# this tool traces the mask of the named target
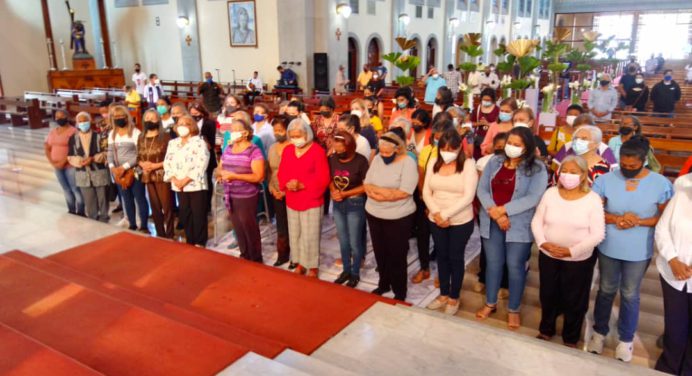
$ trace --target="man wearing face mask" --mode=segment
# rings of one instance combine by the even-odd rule
[[[494,64],[489,64],[491,65],[486,66],[485,70],[480,74],[480,80],[481,90],[486,88],[490,88],[495,90],[499,87],[500,81],[498,76],[495,71],[495,67]]]
[[[213,75],[209,72],[204,72],[204,82],[201,82],[198,87],[198,95],[201,95],[205,106],[214,118],[221,107],[221,97],[224,93],[224,91],[220,84],[213,81]]]
[[[156,74],[152,73],[149,77],[149,81],[145,87],[145,93],[143,97],[147,102],[149,108],[156,108],[156,104],[158,100],[164,96],[164,91]]]
[[[422,87],[425,83],[425,95],[424,99],[425,103],[430,104],[434,104],[438,90],[442,87],[446,85],[446,81],[441,77],[435,67],[431,67],[429,71],[421,79],[420,84]]]
[[[676,103],[681,99],[681,91],[678,83],[673,80],[672,75],[672,70],[667,69],[664,72],[663,80],[655,85],[654,86],[651,91],[651,99],[654,105],[653,107],[653,111],[661,114],[662,117],[671,117],[674,112]]]
[[[135,86],[136,91],[138,92],[140,96],[145,96],[145,89],[147,82],[147,74],[142,71],[139,63],[135,63],[134,68],[134,72],[132,76],[132,81]]]
[[[589,94],[588,106],[596,121],[598,122],[609,121],[611,118],[613,110],[615,109],[618,103],[618,92],[610,86],[611,82],[611,78],[609,74],[604,73],[601,77],[598,88],[591,90]]]
[[[624,102],[626,106],[632,109],[640,112],[644,112],[649,96],[649,89],[646,85],[643,74],[639,73],[635,76],[633,85],[631,85],[627,88],[625,90]]]

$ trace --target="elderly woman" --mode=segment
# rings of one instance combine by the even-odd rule
[[[602,141],[602,132],[599,127],[586,125],[578,128],[573,132],[572,139],[572,149],[576,155],[580,157],[587,162],[588,172],[587,174],[589,186],[593,185],[594,181],[601,175],[608,173],[611,169],[609,163],[604,160],[602,156],[598,153],[598,148]],[[559,173],[564,169],[560,168],[553,177],[553,184],[557,184],[559,179]]]
[[[432,309],[444,308],[445,314],[455,315],[459,308],[459,296],[465,268],[465,248],[474,228],[473,202],[477,186],[478,176],[475,170],[473,159],[467,158],[462,148],[462,138],[454,128],[448,128],[439,139],[438,154],[434,156],[426,171],[423,198],[427,207],[428,217],[437,254],[440,294],[427,308]]]
[[[231,145],[226,148],[221,158],[221,165],[217,172],[217,180],[224,182],[225,203],[229,212],[242,258],[252,261],[262,263],[261,239],[259,226],[256,215],[259,198],[259,184],[264,180],[265,172],[265,161],[260,149],[251,142],[253,131],[251,125],[237,118],[231,125],[230,132]]]
[[[78,130],[70,124],[68,111],[62,110],[57,110],[55,114],[55,121],[58,126],[50,131],[44,143],[44,151],[47,159],[53,167],[58,181],[62,188],[69,214],[84,215],[84,201],[81,192],[75,182],[75,170],[68,162],[68,145],[70,140]]]
[[[629,115],[621,117],[621,122],[618,131],[618,135],[610,138],[608,142],[608,146],[615,155],[616,160],[619,161],[619,150],[623,143],[635,136],[642,136],[642,127],[640,121],[636,116]],[[650,149],[647,155],[647,160],[646,167],[655,172],[661,172],[662,167],[658,160],[656,159],[653,148]]]
[[[546,168],[536,157],[536,146],[533,133],[527,127],[515,127],[509,132],[504,155],[497,155],[489,160],[480,179],[477,195],[482,206],[480,213],[480,230],[487,261],[486,280],[486,305],[475,314],[478,319],[485,319],[496,310],[499,290],[505,264],[507,265],[509,286],[508,325],[509,329],[519,329],[521,322],[519,311],[527,277],[526,263],[529,259],[533,237],[530,231],[530,224],[537,206],[546,188],[548,179]]]
[[[208,183],[206,175],[206,171],[210,155],[206,142],[200,137],[197,122],[191,117],[186,115],[177,120],[175,128],[178,137],[169,142],[164,162],[164,181],[170,182],[173,190],[177,193],[179,202],[179,221],[183,223],[187,243],[202,247],[206,245],[208,236],[207,209],[206,211]]]
[[[633,341],[638,324],[639,312],[639,289],[653,253],[654,229],[662,212],[673,193],[673,187],[667,178],[643,167],[649,147],[648,141],[640,137],[634,137],[622,145],[620,152],[620,168],[598,178],[593,185],[593,190],[603,198],[605,208],[606,238],[598,247],[598,258],[600,281],[594,309],[594,332],[586,347],[589,352],[600,354],[603,349],[605,338],[609,331],[609,322],[613,303],[616,293],[620,290],[620,308],[618,320],[618,328],[619,342],[615,350],[616,359],[628,362],[632,359]]]
[[[692,219],[688,213],[692,213],[692,174],[687,174],[677,179],[675,183],[675,194],[664,211],[656,227],[655,240],[659,255],[656,260],[663,292],[665,330],[663,340],[663,352],[657,362],[655,368],[660,371],[677,375],[687,375],[692,374],[692,355],[690,347],[692,342],[692,248]]]
[[[137,161],[138,152],[137,145],[141,132],[136,128],[128,110],[123,106],[118,105],[112,108],[109,120],[114,127],[108,137],[108,164],[122,198],[130,230],[137,230],[137,213],[139,217],[139,231],[149,234],[148,228],[149,206],[147,202],[144,184],[137,177],[134,169],[138,166]]]
[[[418,171],[414,160],[407,156],[402,131],[393,130],[386,133],[380,138],[379,151],[372,162],[365,179],[365,191],[368,197],[365,208],[379,274],[378,286],[372,293],[380,295],[393,290],[395,299],[404,301],[407,293],[406,271],[407,267],[408,238],[413,226],[416,206],[412,196],[418,183]]]
[[[87,112],[79,112],[75,118],[79,132],[73,135],[69,141],[67,159],[75,171],[75,182],[83,197],[87,217],[107,223],[109,219],[109,202],[107,196],[107,188],[110,183],[110,176],[108,168],[105,164],[107,151],[102,149],[101,135],[92,130],[91,117]]]
[[[277,267],[289,262],[290,254],[288,223],[286,202],[285,198],[286,192],[279,189],[278,172],[281,161],[281,157],[285,148],[291,144],[287,135],[287,127],[288,123],[285,116],[279,115],[272,120],[272,124],[274,131],[274,136],[276,141],[270,148],[268,152],[268,162],[271,175],[268,184],[268,190],[272,196],[275,213],[277,238],[276,237],[277,259],[273,265]],[[288,268],[291,270],[295,269],[296,265],[291,263]]]
[[[564,144],[553,158],[551,167],[553,171],[557,171],[563,159],[569,155],[577,155],[575,151],[572,147],[574,143],[570,141]],[[611,168],[617,165],[617,160],[609,146],[601,141],[596,150],[599,155],[603,157],[603,160],[607,162]],[[595,126],[595,122],[592,116],[587,114],[583,114],[576,117],[573,124],[573,128],[577,129],[578,128],[585,125]]]
[[[311,127],[299,117],[289,123],[287,133],[292,144],[284,148],[278,173],[279,190],[286,193],[286,199],[289,235],[292,261],[297,264],[295,272],[301,274],[305,274],[307,269],[309,277],[318,277],[322,217],[324,201],[324,193],[329,183],[329,169],[324,150],[313,141],[314,136]]]
[[[536,243],[540,250],[539,257],[541,317],[538,339],[550,340],[556,333],[556,320],[560,313],[565,314],[562,334],[563,343],[567,346],[576,348],[581,335],[584,318],[587,311],[594,267],[597,257],[594,249],[605,237],[605,227],[603,205],[599,196],[590,189],[588,162],[584,158],[577,156],[569,156],[564,160],[559,173],[560,178],[557,186],[548,189],[541,200],[531,223],[531,227]]]
[[[173,212],[174,198],[170,183],[164,182],[163,163],[171,136],[164,130],[159,113],[154,109],[149,109],[144,113],[143,120],[144,133],[139,136],[137,148],[138,165],[141,170],[141,181],[146,187],[151,208],[151,213],[158,237],[173,238],[175,217]]]
[[[353,135],[345,131],[338,131],[334,137],[334,153],[329,158],[329,163],[331,178],[330,186],[331,197],[333,201],[333,211],[340,247],[343,271],[334,282],[340,284],[347,282],[347,287],[356,287],[360,280],[360,271],[361,261],[365,254],[364,228],[366,220],[365,215],[365,192],[363,183],[368,169],[368,161],[366,157],[356,152],[356,142]]]

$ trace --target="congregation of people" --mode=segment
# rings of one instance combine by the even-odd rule
[[[671,114],[681,90],[668,71],[654,88],[645,87],[644,73],[631,66],[615,87],[605,73],[588,98],[588,109],[571,104],[562,125],[545,141],[538,136],[539,124],[534,112],[511,98],[498,98],[499,79],[492,64],[475,77],[479,105],[469,109],[455,105],[462,77],[451,65],[444,73],[432,68],[424,75],[425,97],[418,100],[410,88],[397,88],[392,113],[386,115],[380,98],[388,71],[381,65],[363,71],[356,81],[359,96],[345,109],[338,109],[333,97],[322,97],[317,115],[309,114],[299,96],[283,103],[277,114],[257,99],[263,94],[263,82],[254,71],[244,99],[228,94],[207,72],[198,89],[199,101],[170,103],[155,76],[143,74],[137,65],[131,91],[123,102],[101,102],[99,119],[83,111],[72,117],[64,110],[55,111],[55,126],[45,141],[46,157],[54,167],[70,213],[108,223],[110,201],[119,199],[128,228],[148,234],[150,214],[157,236],[170,239],[181,229],[188,244],[206,247],[215,185],[219,187],[242,259],[264,263],[259,211],[270,211],[276,232],[276,260],[273,264],[310,277],[319,277],[323,218],[330,212],[336,226],[342,272],[334,282],[355,288],[360,282],[368,235],[373,248],[379,280],[373,294],[393,293],[396,300],[406,301],[408,285],[433,278],[440,294],[427,307],[451,315],[458,313],[466,265],[466,246],[475,230],[481,237],[481,269],[474,290],[485,293],[485,301],[475,315],[481,321],[496,313],[500,299],[507,299],[507,328],[518,330],[532,247],[538,247],[541,317],[538,338],[548,340],[559,334],[566,346],[577,347],[587,314],[594,271],[598,267],[598,291],[593,309],[593,335],[587,339],[587,351],[602,354],[616,295],[620,299],[615,357],[630,362],[639,319],[640,287],[652,257],[660,274],[665,310],[664,350],[655,368],[674,374],[692,373],[692,225],[692,174],[684,170],[674,184],[660,173],[660,167],[635,115],[622,117],[618,136],[606,140],[598,122],[610,119],[617,105],[643,110],[648,100],[653,101],[655,112]],[[416,238],[419,270],[411,279],[407,278],[409,239]],[[281,68],[281,82],[286,85],[295,85],[296,75]],[[136,128],[131,109],[143,109],[142,129]],[[556,330],[559,315],[564,317],[561,334]],[[433,259],[437,264],[437,277],[430,274]]]

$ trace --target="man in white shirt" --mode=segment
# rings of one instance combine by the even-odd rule
[[[133,73],[132,77],[132,81],[134,85],[136,90],[140,95],[140,96],[144,97],[146,84],[147,84],[147,74],[141,71],[141,66],[139,63],[135,63],[134,68],[135,73]]]
[[[144,91],[143,97],[148,103],[148,108],[155,108],[157,100],[164,96],[164,92],[156,74],[152,73],[149,77],[149,81],[146,85]]]
[[[487,88],[496,89],[499,87],[500,81],[498,76],[495,72],[495,68],[494,64],[491,64],[486,67],[484,72],[482,72],[480,78],[481,90]]]
[[[252,77],[248,81],[246,87],[247,91],[244,96],[245,98],[245,102],[249,105],[253,104],[256,97],[261,95],[263,91],[263,83],[261,79],[258,75],[258,71],[254,71]]]

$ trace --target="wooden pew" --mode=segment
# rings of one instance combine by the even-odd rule
[[[24,100],[23,98],[16,97],[12,98],[8,97],[2,97],[0,100],[0,113],[3,116],[10,115],[10,122],[12,126],[22,126],[28,124],[31,129],[39,129],[47,126],[47,123],[43,123],[43,116],[37,99]]]

